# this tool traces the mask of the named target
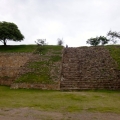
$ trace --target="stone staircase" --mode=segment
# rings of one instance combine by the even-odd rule
[[[62,63],[61,80],[60,89],[63,90],[75,90],[94,89],[120,89],[120,82],[119,71],[115,68],[117,68],[117,64],[115,62],[111,57],[108,50],[103,47],[81,47],[79,48],[65,48],[64,50]]]

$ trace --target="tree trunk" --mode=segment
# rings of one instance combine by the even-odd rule
[[[6,46],[6,39],[3,40],[4,46]]]

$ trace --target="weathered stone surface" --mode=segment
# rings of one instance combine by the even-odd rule
[[[15,80],[23,75],[28,73],[32,73],[36,72],[36,73],[36,74],[40,75],[40,69],[44,71],[44,69],[39,67],[32,68],[28,67],[33,63],[38,62],[46,62],[50,60],[51,56],[55,55],[53,53],[49,51],[52,54],[47,53],[46,55],[43,55],[31,53],[0,53],[0,85],[7,85],[12,87],[10,88],[26,88],[45,89],[49,89],[58,90],[60,87],[59,80],[60,82],[61,65],[61,61],[53,62],[51,62],[48,66],[47,64],[43,64],[43,66],[47,67],[49,69],[49,73],[51,78],[54,82],[56,84],[49,84],[31,83],[14,83]],[[61,53],[60,55],[62,55]],[[35,71],[39,71],[37,72]]]
[[[0,53],[0,77],[6,77],[4,76],[10,77],[14,77],[14,78],[18,75],[20,71],[22,66],[29,60],[32,55],[31,53]]]
[[[37,83],[39,84],[35,83],[37,84],[33,83],[29,84],[31,83],[15,83],[11,85],[11,89],[25,88],[28,89],[36,89],[49,90],[60,90],[60,88],[59,84],[41,84]]]
[[[47,89],[60,90],[58,89],[65,90],[74,90],[95,89],[103,89],[120,90],[120,71],[115,68],[117,68],[117,64],[111,57],[108,50],[107,50],[103,47],[87,47],[85,48],[65,48],[63,52],[62,63],[62,65],[60,61],[59,62],[51,63],[49,67],[50,73],[50,75],[52,79],[56,84],[39,84],[32,83],[34,84],[28,83],[14,83],[14,80],[22,75],[27,73],[30,72],[34,72],[34,70],[27,67],[32,62],[45,61],[49,61],[48,57],[47,56],[50,56],[54,54],[47,54],[46,53],[46,57],[38,54],[28,53],[0,53],[0,85],[8,85],[10,86],[12,84],[11,88],[24,88]],[[60,85],[59,83],[60,80]]]
[[[107,50],[103,47],[87,47],[85,48],[65,48],[64,51],[62,63],[61,80],[61,85],[60,83],[61,90],[71,90],[78,89],[76,90],[89,89],[120,89],[120,80],[119,71],[115,68],[117,68],[117,64],[116,63],[111,57],[108,50]]]

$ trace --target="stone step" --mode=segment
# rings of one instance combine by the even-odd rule
[[[67,67],[69,64],[69,67],[73,67],[73,69],[75,65],[76,66],[80,65],[79,62],[66,62],[64,61],[62,65],[63,66]]]
[[[85,47],[81,48],[66,48],[64,52],[62,64],[62,74],[64,78],[62,82],[61,80],[61,90],[68,89],[66,90],[83,89],[90,89],[95,87],[96,88],[106,88],[110,86],[111,82],[117,78],[118,77],[114,77],[117,76],[116,72],[112,69],[115,65],[113,61],[110,56],[108,51],[102,47]],[[106,79],[106,83],[105,81]]]
[[[67,84],[80,83],[84,83],[82,82],[86,83],[83,81],[78,80],[72,81],[74,80],[70,80],[66,81],[68,80],[64,81],[65,80],[61,81],[61,84]]]
[[[69,80],[73,80],[71,79],[76,80],[82,78],[78,75],[79,76],[64,76],[64,79]]]
[[[76,72],[81,69],[80,68],[79,66],[70,67],[72,66],[62,66],[63,70],[66,71],[75,71],[73,72],[77,71]]]
[[[69,64],[79,64],[80,61],[79,60],[71,61],[67,60],[63,60],[63,64],[66,64],[64,63]]]
[[[65,78],[80,78],[82,76],[78,73],[73,73],[68,72],[68,73],[65,74],[65,73],[61,75]]]
[[[65,69],[63,69],[62,72],[69,73],[80,73],[79,70],[80,72],[79,68],[78,71],[75,67],[74,69],[69,69],[71,70]]]

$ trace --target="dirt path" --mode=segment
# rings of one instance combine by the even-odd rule
[[[0,120],[120,120],[120,114],[108,113],[97,113],[99,112],[95,113],[86,112],[74,113],[68,113],[52,112],[46,112],[32,109],[28,108],[11,109],[4,108],[5,109],[0,109]]]

